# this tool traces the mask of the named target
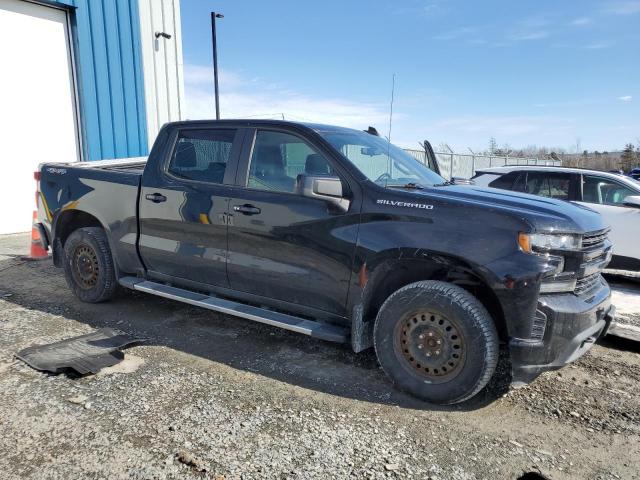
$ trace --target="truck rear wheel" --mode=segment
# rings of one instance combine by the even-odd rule
[[[67,239],[64,246],[64,268],[66,281],[76,296],[84,302],[93,303],[103,302],[113,297],[116,292],[118,284],[116,278],[113,260],[104,229],[96,227],[85,227],[74,231]]]
[[[399,388],[425,401],[438,404],[450,404],[462,402],[476,395],[488,382],[496,368],[499,350],[498,336],[492,318],[477,298],[458,286],[439,281],[419,281],[399,289],[384,302],[377,316],[374,329],[374,345],[379,362],[386,373]]]

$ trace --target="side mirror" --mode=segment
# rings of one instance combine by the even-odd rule
[[[300,174],[297,179],[297,193],[306,197],[321,199],[344,212],[348,211],[350,204],[350,200],[344,198],[342,183],[338,177],[318,176],[312,176]]]
[[[632,195],[624,198],[623,203],[626,206],[640,208],[640,195]]]

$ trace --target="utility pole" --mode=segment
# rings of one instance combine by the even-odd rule
[[[216,18],[224,18],[224,15],[219,13],[211,12],[212,45],[213,53],[214,82],[215,98],[216,121],[220,119],[219,96],[218,79],[217,56],[216,24]]]

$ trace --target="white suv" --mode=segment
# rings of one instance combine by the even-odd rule
[[[491,187],[572,201],[586,206],[602,214],[606,223],[611,226],[610,238],[613,243],[613,258],[608,269],[640,272],[640,246],[637,242],[640,234],[640,183],[632,178],[607,172],[571,168],[549,167],[506,166],[479,170],[472,179],[477,186]]]

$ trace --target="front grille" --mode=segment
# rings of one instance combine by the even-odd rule
[[[605,229],[597,231],[588,233],[583,235],[582,245],[584,249],[588,249],[597,248],[604,246],[608,234],[610,229]]]
[[[577,296],[588,292],[599,286],[602,278],[600,273],[596,273],[583,278],[577,280],[576,285],[574,292]]]
[[[582,260],[579,266],[578,273],[579,277],[574,292],[577,296],[589,292],[600,285],[601,273],[608,263],[611,257],[611,244],[607,237],[610,229],[606,228],[601,230],[587,233],[583,236],[582,247]]]

